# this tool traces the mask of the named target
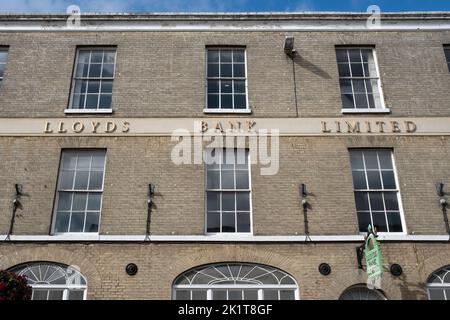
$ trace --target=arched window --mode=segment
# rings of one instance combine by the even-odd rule
[[[386,300],[386,297],[378,290],[370,289],[366,287],[368,286],[362,285],[355,285],[345,290],[340,297],[339,300]]]
[[[84,300],[86,297],[87,284],[85,278],[79,271],[72,267],[53,263],[44,263],[29,263],[18,266],[11,269],[9,271],[19,275],[24,276],[28,279],[28,283],[32,288],[32,300]]]
[[[435,272],[429,277],[427,282],[428,296],[430,300],[450,300],[450,265]]]
[[[224,263],[204,266],[192,269],[182,274],[175,279],[173,287],[173,298],[177,300],[294,300],[299,298],[298,286],[294,278],[285,272],[276,268],[264,265],[244,263]]]

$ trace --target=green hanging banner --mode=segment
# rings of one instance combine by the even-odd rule
[[[365,246],[364,255],[366,263],[366,267],[368,278],[367,283],[369,288],[374,288],[381,289],[381,280],[383,272],[383,260],[380,246],[374,234],[370,233],[367,237],[365,241]]]

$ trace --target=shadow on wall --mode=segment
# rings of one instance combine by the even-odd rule
[[[418,283],[410,283],[406,281],[406,277],[403,275],[398,278],[397,285],[399,286],[400,290],[401,299],[404,300],[427,300],[426,285],[426,284],[422,282]]]
[[[294,59],[294,63],[307,70],[317,75],[322,78],[327,79],[331,79],[331,76],[325,71],[319,67],[304,58],[300,55],[296,55]]]

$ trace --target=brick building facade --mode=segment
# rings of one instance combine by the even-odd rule
[[[0,15],[0,268],[26,274],[33,285],[34,298],[75,299],[210,299],[214,298],[293,299],[385,298],[390,299],[450,299],[450,260],[449,233],[440,199],[445,199],[450,176],[450,105],[450,15],[446,13],[382,14],[380,27],[368,28],[366,14],[255,14],[81,15],[81,27],[66,26],[66,15]],[[269,130],[269,146],[279,145],[279,168],[275,174],[260,174],[267,165],[256,160],[252,149],[245,165],[224,161],[217,170],[203,163],[175,164],[171,156],[179,140],[173,138],[173,131],[181,128],[199,136],[216,133],[259,137],[265,129]],[[366,290],[367,273],[358,267],[356,248],[363,243],[367,223],[378,226],[385,270],[380,290]],[[307,224],[302,204],[301,184],[307,186]],[[324,262],[331,266],[331,273],[323,276],[317,268]],[[394,263],[402,266],[402,274],[395,276],[389,270]],[[125,267],[133,263],[139,268],[134,276],[127,273]],[[296,53],[283,47],[293,36]],[[437,182],[443,183],[443,194],[437,195]],[[149,195],[149,184],[156,186],[154,195]],[[251,149],[251,142],[246,141],[242,149]],[[228,188],[227,173],[234,175]]]

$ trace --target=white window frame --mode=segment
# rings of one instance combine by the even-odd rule
[[[449,274],[450,274],[450,266],[446,266],[441,268],[437,270],[428,278],[426,288],[427,288],[427,292],[428,300],[431,300],[430,293],[431,289],[438,289],[443,291],[443,294],[446,301],[450,301],[450,293],[448,296],[445,290],[450,290],[450,282],[444,282],[445,277]],[[430,282],[432,277],[437,277],[440,281],[442,283],[438,283]],[[447,271],[445,275],[441,277],[435,274],[443,270]]]
[[[402,227],[402,232],[377,232],[377,234],[381,236],[392,235],[407,235],[407,229],[402,202],[401,193],[394,153],[393,149],[389,148],[349,148],[349,155],[351,151],[368,151],[375,150],[373,151],[383,150],[390,151],[393,172],[396,185],[397,189],[368,189],[356,189],[353,184],[353,192],[364,192],[369,194],[372,192],[381,192],[383,195],[383,201],[384,213],[386,221],[387,228],[389,228],[384,198],[384,192],[396,192],[399,211]],[[364,169],[362,170],[358,169],[354,170],[351,166],[352,176],[352,185],[353,183],[353,171],[362,171],[365,173],[365,177],[368,188],[368,179],[367,170],[363,152],[363,163]],[[370,197],[368,201],[371,224],[373,227],[373,219],[370,201]],[[377,158],[379,169],[380,175],[383,170],[381,169],[380,162],[378,155],[377,154]],[[358,231],[360,235],[364,235],[367,233]],[[383,181],[382,177],[380,177],[382,185],[383,187]],[[358,228],[359,231],[359,221],[357,216]]]
[[[32,296],[31,300],[33,300],[34,292],[35,289],[40,290],[54,291],[55,290],[63,290],[63,295],[62,300],[68,300],[69,296],[69,291],[83,291],[83,300],[87,300],[87,285],[35,285],[30,285],[32,288]],[[48,299],[48,292],[47,294],[47,301]]]
[[[9,57],[9,49],[8,47],[0,46],[0,52],[6,52],[7,60]],[[4,71],[5,73],[6,71],[7,61],[3,62],[0,62],[0,65],[3,65]],[[1,84],[4,79],[4,75],[2,76],[0,76],[0,86]]]
[[[76,49],[75,61],[74,64],[70,95],[69,103],[67,107],[63,112],[67,114],[87,113],[93,114],[98,113],[102,114],[109,113],[113,113],[112,100],[110,108],[99,108],[100,94],[97,103],[97,109],[77,109],[73,108],[74,91],[77,80],[91,80],[100,81],[104,80],[108,81],[112,81],[114,89],[114,81],[116,76],[117,62],[117,46],[81,46]],[[114,72],[112,77],[84,78],[77,78],[76,75],[79,53],[85,50],[90,50],[92,55],[92,51],[102,50],[115,51]],[[84,107],[86,105],[86,101],[87,97],[85,97]],[[113,96],[113,92],[111,92],[111,100]],[[104,62],[102,60],[102,67]],[[99,89],[101,91],[101,85]]]
[[[294,300],[299,300],[299,286],[295,278],[283,270],[270,266],[261,265],[256,263],[243,263],[236,262],[232,263],[218,263],[192,269],[181,274],[176,278],[172,287],[172,299],[176,300],[177,290],[190,290],[190,300],[192,300],[192,291],[199,291],[206,292],[206,300],[212,300],[212,290],[227,290],[227,301],[229,298],[228,291],[237,291],[250,290],[257,291],[258,296],[258,300],[264,300],[264,290],[278,290],[278,299],[280,299],[280,291],[285,290],[294,291]],[[270,274],[275,277],[278,283],[272,283],[266,284],[258,278]],[[203,279],[201,283],[193,284],[192,283],[198,274],[207,276],[206,281]],[[256,270],[261,270],[262,269],[266,272],[253,277],[246,277]],[[234,265],[241,266],[237,274],[230,269],[230,265]],[[228,267],[229,273],[227,274],[216,268],[217,266]],[[281,284],[281,281],[286,277],[291,280],[289,284]],[[250,271],[241,274],[242,267],[251,267]],[[221,283],[224,281],[228,282],[232,281],[234,282],[238,281],[242,283],[237,284]],[[212,274],[207,271],[211,268],[217,270]],[[179,279],[184,279],[181,281],[188,283],[177,284]],[[275,271],[282,274],[275,275]]]
[[[248,90],[248,77],[247,54],[247,48],[243,46],[232,46],[228,47],[224,46],[207,46],[205,52],[205,107],[203,111],[205,113],[237,113],[250,114],[252,111],[249,105]],[[219,108],[208,108],[208,80],[245,80],[245,85],[246,109],[234,109],[234,85],[232,86],[232,90],[233,108],[227,109],[221,108],[220,102],[219,103]],[[208,77],[208,50],[243,50],[244,54],[244,62],[245,78],[237,78],[233,77],[227,78],[220,77],[220,60],[219,63],[219,77]],[[219,84],[219,101],[221,100],[220,93],[221,95],[220,88],[221,86]]]
[[[336,51],[338,50],[347,49],[348,59],[350,64],[350,59],[349,55],[348,50],[356,49],[363,50],[371,50],[375,66],[376,76],[372,76],[360,78],[362,80],[377,80],[377,88],[379,92],[379,100],[380,108],[356,108],[356,102],[354,99],[354,108],[341,108],[341,111],[343,114],[348,113],[390,113],[390,109],[386,106],[384,96],[381,78],[378,61],[377,55],[376,48],[371,46],[336,46]],[[342,79],[351,80],[355,80],[360,79],[352,76],[348,77],[341,77],[338,70],[339,81]],[[352,88],[352,92],[353,98],[355,94],[353,86],[353,82],[351,81]],[[377,99],[373,93],[374,104],[377,105]],[[342,90],[340,86],[341,97],[342,95]],[[339,62],[337,62],[337,66],[339,67]],[[367,101],[367,102],[369,106],[369,101]],[[351,74],[351,67],[350,72]]]
[[[58,176],[55,197],[51,230],[52,230],[51,235],[54,236],[64,236],[83,237],[90,238],[88,237],[98,236],[100,231],[101,225],[101,221],[103,202],[104,185],[105,181],[106,171],[107,150],[99,148],[100,149],[63,149],[61,153],[60,160],[60,167],[58,171]],[[104,151],[104,164],[102,186],[101,190],[97,190],[93,191],[89,190],[60,190],[59,187],[63,156],[64,152],[74,152],[85,151]],[[101,194],[99,214],[98,228],[97,232],[70,232],[70,223],[71,219],[69,219],[69,225],[68,232],[55,232],[56,224],[58,207],[59,197],[60,192],[83,193],[87,194],[92,193],[97,193]],[[87,198],[86,203],[86,209],[87,207],[89,198]],[[89,179],[91,170],[89,170]],[[86,225],[86,216],[84,222]],[[75,175],[74,177],[74,184],[75,182]],[[84,211],[87,212],[87,209]],[[92,161],[90,165],[91,167]],[[72,200],[73,202],[73,195]]]
[[[173,286],[172,292],[172,296],[175,301],[176,299],[176,294],[177,290],[191,290],[191,301],[192,299],[192,291],[206,291],[207,300],[213,300],[212,291],[215,290],[220,290],[227,291],[227,300],[229,300],[228,291],[251,290],[256,290],[258,294],[258,300],[264,300],[264,290],[278,290],[278,298],[280,298],[280,290],[287,290],[294,291],[294,300],[299,300],[299,289],[297,285],[248,285],[244,284],[236,285],[210,285],[206,286],[202,285],[177,285]]]
[[[205,213],[204,226],[204,231],[205,235],[210,236],[216,236],[227,237],[235,239],[244,238],[253,235],[253,226],[252,193],[251,168],[250,157],[250,153],[249,149],[245,148],[229,148],[227,150],[234,150],[235,156],[238,149],[244,150],[244,152],[247,152],[247,156],[248,168],[247,166],[249,181],[249,189],[208,189],[207,183],[208,171],[207,165],[205,166],[204,187],[205,185],[204,202]],[[237,232],[237,209],[235,212],[235,232],[208,232],[208,227],[207,223],[208,219],[208,215],[207,196],[208,192],[220,192],[220,195],[224,192],[249,192],[249,210],[250,232]],[[222,216],[224,212],[220,211],[220,229],[222,229]],[[212,149],[220,150],[221,150],[222,154],[227,148],[213,148]],[[236,168],[233,169],[235,182],[236,182]],[[219,173],[219,179],[221,179],[221,174],[222,170],[220,166]],[[235,209],[237,205],[237,197],[235,197]],[[220,196],[220,208],[222,208],[222,201]],[[221,182],[218,183],[221,185]],[[211,149],[207,149],[210,151]]]
[[[446,44],[442,47],[444,47],[444,58],[445,58],[449,73],[450,73],[450,44]],[[448,51],[449,59],[447,59],[447,58],[447,53]],[[450,297],[449,298],[450,300]]]

